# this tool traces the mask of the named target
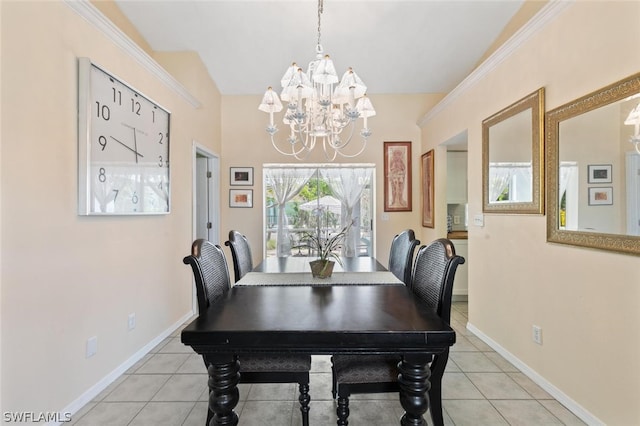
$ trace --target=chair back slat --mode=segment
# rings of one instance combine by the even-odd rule
[[[465,262],[464,258],[455,254],[455,247],[450,240],[442,238],[434,241],[426,246],[422,246],[418,251],[413,267],[411,286],[412,291],[424,302],[426,306],[432,309],[446,322],[450,321],[452,289],[457,267]]]
[[[409,228],[394,236],[391,245],[388,266],[388,270],[392,272],[396,277],[407,285],[410,283],[411,277],[413,257],[415,249],[420,243],[420,241],[416,239],[414,231]]]
[[[210,305],[214,301],[223,295],[230,287],[230,279],[227,266],[226,258],[221,247],[203,239],[197,239],[192,245],[192,254],[184,258],[183,262],[190,265],[194,274],[199,311],[204,312]]]
[[[236,282],[240,280],[246,273],[250,272],[253,268],[252,256],[249,242],[246,236],[235,230],[231,230],[229,233],[229,240],[224,243],[230,247],[234,265],[234,273]]]

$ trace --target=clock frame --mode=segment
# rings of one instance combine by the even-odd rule
[[[83,215],[117,215],[168,214],[170,210],[170,164],[169,160],[170,134],[170,112],[122,80],[86,58],[78,59],[78,131],[78,214]]]

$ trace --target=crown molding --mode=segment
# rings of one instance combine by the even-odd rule
[[[135,59],[141,65],[148,71],[154,75],[168,87],[182,97],[191,105],[195,108],[200,108],[203,104],[196,98],[177,80],[162,67],[150,56],[136,44],[121,30],[108,19],[87,0],[63,0],[67,5],[105,35],[109,39]]]
[[[484,78],[523,44],[530,38],[541,30],[563,12],[575,0],[551,0],[548,4],[541,9],[535,16],[522,27],[479,66],[473,71],[457,86],[417,122],[418,126],[422,127],[432,120],[436,116],[445,109],[456,99],[472,88],[476,84]]]

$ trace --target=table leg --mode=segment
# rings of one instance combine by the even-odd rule
[[[422,414],[428,410],[429,404],[427,393],[431,386],[429,381],[430,375],[430,370],[427,364],[430,358],[428,355],[408,354],[403,357],[403,360],[399,362],[398,367],[400,373],[398,378],[400,389],[400,402],[405,411],[401,419],[401,426],[427,426]]]
[[[209,379],[208,383],[209,389],[209,415],[207,416],[208,426],[236,426],[238,423],[238,416],[233,410],[239,400],[239,392],[237,386],[240,378],[237,357],[233,356],[231,360],[227,362],[221,359],[210,360],[208,369]]]

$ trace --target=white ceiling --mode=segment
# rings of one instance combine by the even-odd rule
[[[324,0],[321,30],[321,41],[325,52],[331,55],[340,76],[350,65],[364,81],[370,93],[448,93],[468,75],[525,0],[416,0]],[[294,60],[305,69],[314,56],[317,39],[317,0],[195,0],[116,0],[117,4],[155,51],[197,51],[223,95],[262,94],[269,85],[277,86],[286,69]]]

